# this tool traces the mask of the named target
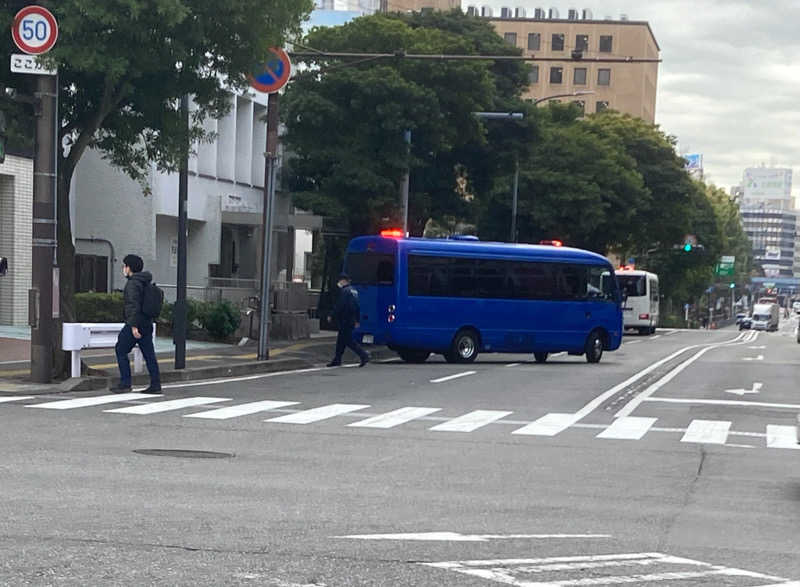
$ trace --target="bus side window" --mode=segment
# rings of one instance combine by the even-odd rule
[[[561,264],[554,267],[556,277],[557,291],[558,298],[567,300],[586,299],[587,285],[586,286],[587,277],[586,266]]]
[[[450,288],[449,295],[452,297],[475,297],[476,293],[475,288],[475,259],[461,258],[452,258],[450,264],[449,284]]]
[[[614,290],[610,272],[606,269],[602,267],[593,266],[588,268],[589,278],[587,284],[587,294],[590,299],[610,300],[614,300]]]

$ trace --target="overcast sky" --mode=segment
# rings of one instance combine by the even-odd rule
[[[661,48],[662,63],[659,70],[656,122],[668,133],[678,137],[680,151],[703,153],[706,175],[716,184],[726,188],[741,183],[743,168],[761,164],[794,167],[794,194],[800,193],[800,42],[800,0],[611,0],[604,2],[581,0],[567,3],[562,0],[465,0],[462,4],[491,5],[497,15],[501,6],[524,7],[531,13],[534,7],[557,7],[563,19],[569,7],[592,9],[595,19],[609,15],[616,19],[624,12],[632,20],[648,20]]]

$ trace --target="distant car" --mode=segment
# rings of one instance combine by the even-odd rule
[[[795,313],[800,314],[800,301],[798,301],[793,303],[792,308]]]
[[[738,313],[736,316],[736,324],[739,325],[741,324],[743,319],[747,317],[747,314],[745,313]]]
[[[740,322],[739,323],[739,329],[742,330],[747,329],[751,329],[752,327],[752,318],[749,316],[744,316]]]

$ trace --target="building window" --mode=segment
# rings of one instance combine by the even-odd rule
[[[589,35],[576,35],[575,50],[588,51],[589,45]]]
[[[611,69],[599,69],[598,72],[598,82],[597,82],[599,86],[609,86],[611,77]]]
[[[574,101],[574,103],[579,107],[582,114],[585,114],[585,101],[579,100]]]
[[[565,34],[553,34],[552,39],[551,46],[553,51],[563,51],[565,47]]]
[[[597,101],[596,104],[596,112],[602,112],[609,109],[609,102],[607,101]]]
[[[587,81],[587,68],[574,68],[574,77],[573,81],[574,85],[586,85]]]
[[[514,32],[506,32],[508,33],[504,33],[504,38],[505,42],[513,46],[516,46],[517,42],[517,34]]]
[[[108,257],[82,254],[75,254],[74,258],[75,264],[75,291],[79,293],[84,292],[108,292]]]
[[[599,39],[599,51],[606,53],[611,53],[613,44],[612,37],[611,35],[602,35]]]
[[[551,67],[550,72],[550,84],[562,84],[563,80],[563,67]]]
[[[536,51],[540,50],[541,40],[541,33],[528,33],[528,42],[527,46],[528,50]]]
[[[539,82],[539,65],[535,65],[531,67],[528,78],[530,84],[535,84]]]

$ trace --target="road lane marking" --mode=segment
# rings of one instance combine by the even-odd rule
[[[184,415],[185,418],[195,418],[223,420],[272,410],[292,405],[296,405],[300,402],[288,401],[279,401],[265,400],[220,408],[212,410],[191,414]]]
[[[471,432],[514,413],[510,411],[478,410],[473,411],[430,428],[430,430],[435,431],[464,432]]]
[[[642,342],[641,340],[635,340],[631,341],[627,341],[622,344],[629,344],[627,345],[634,344],[638,344]]]
[[[796,426],[767,425],[766,430],[767,430],[766,443],[768,448],[795,449],[800,449],[800,444],[798,444],[798,430]]]
[[[311,373],[335,369],[335,367],[330,368],[326,367],[317,367],[315,368],[308,368],[259,374],[232,378],[220,378],[186,383],[168,384],[162,384],[162,388],[170,388],[168,389],[202,386],[224,384],[261,379],[266,378],[289,375]]]
[[[507,364],[506,367],[516,367],[521,365],[521,363],[509,363],[511,364]]]
[[[476,371],[468,371],[459,373],[452,375],[435,379],[430,380],[430,383],[441,383],[468,376],[476,374]]]
[[[761,350],[766,349],[766,345],[757,345],[755,346],[749,346],[746,348],[753,350]]]
[[[725,444],[732,423],[728,421],[723,421],[701,420],[697,419],[692,421],[681,439],[681,442],[709,444]]]
[[[84,398],[79,398],[28,405],[25,407],[63,410],[115,403],[124,402],[133,400],[154,399],[160,397],[155,395],[136,393],[111,394]]]
[[[550,436],[554,436],[566,429],[576,422],[576,414],[564,413],[549,413],[544,416],[531,423],[516,430],[512,431],[512,434],[523,435]]]
[[[462,534],[455,532],[442,532],[403,533],[387,534],[371,534],[334,536],[334,538],[341,539],[368,540],[425,541],[479,542],[486,542],[492,540],[533,539],[601,539],[612,538],[611,534]]]
[[[0,403],[29,400],[34,398],[37,396],[4,396],[0,398]]]
[[[265,420],[265,422],[298,424],[307,424],[316,422],[352,412],[370,407],[369,405],[355,404],[332,404],[302,411],[296,413]]]
[[[226,401],[230,401],[230,398],[202,397],[193,397],[163,401],[122,408],[107,410],[104,412],[137,415],[147,415],[181,409],[184,408],[221,402]]]
[[[797,410],[800,410],[800,404],[792,404],[774,403],[740,400],[695,399],[687,398],[651,397],[644,400],[645,402],[687,404],[714,405],[743,406],[771,408]]]
[[[659,335],[654,335],[650,337],[649,336],[649,340],[655,340],[661,337],[663,335],[657,334]]]
[[[618,418],[607,428],[597,436],[597,438],[639,440],[646,434],[658,418],[636,417],[629,416],[624,418]]]
[[[763,361],[765,356],[760,354],[756,357],[745,357],[740,360],[744,361]]]
[[[356,422],[349,424],[350,427],[360,427],[386,429],[394,427],[436,412],[441,408],[415,407],[404,407],[396,410],[375,416]]]

